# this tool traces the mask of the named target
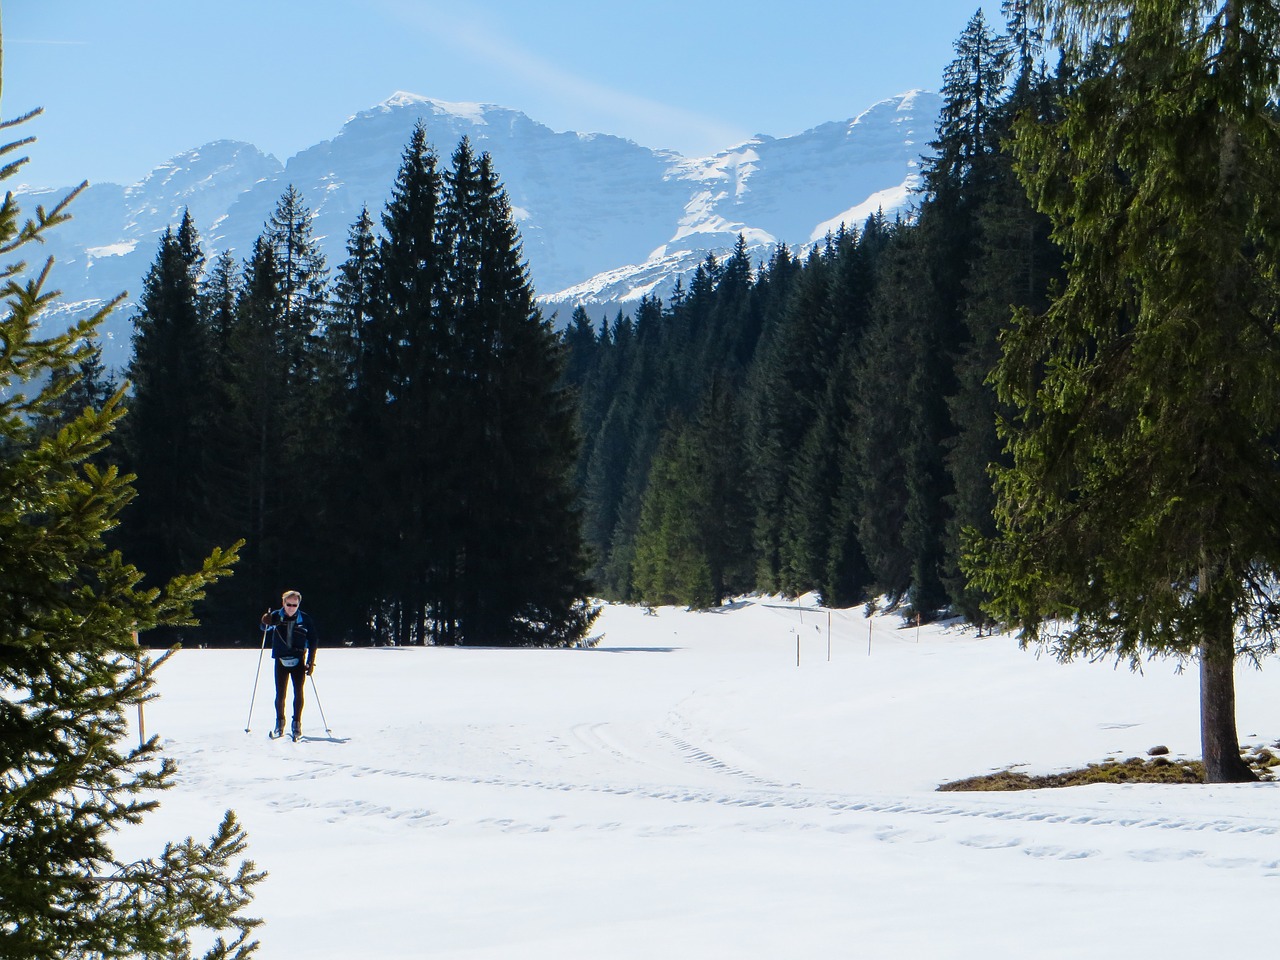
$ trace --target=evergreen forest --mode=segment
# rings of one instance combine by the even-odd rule
[[[874,215],[800,251],[781,244],[755,262],[743,237],[727,257],[708,256],[687,284],[610,318],[542,316],[535,303],[508,202],[490,158],[463,141],[442,165],[421,126],[412,134],[387,208],[351,225],[345,260],[331,269],[317,251],[304,198],[290,187],[246,260],[205,253],[189,216],[162,238],[137,312],[130,415],[124,423],[123,466],[137,476],[138,501],[123,517],[118,541],[159,582],[221,545],[246,540],[237,576],[210,592],[201,641],[233,637],[285,586],[305,590],[333,642],[568,644],[583,640],[593,619],[588,597],[707,608],[741,593],[814,594],[831,607],[883,602],[913,621],[960,615],[980,627],[1024,618],[997,597],[1004,583],[974,559],[1001,536],[998,478],[1015,467],[1015,434],[1032,387],[1002,385],[996,371],[1023,318],[1049,315],[1077,260],[1053,201],[1054,186],[1106,179],[1054,166],[1048,131],[1064,131],[1095,89],[1113,87],[1114,64],[1039,33],[1054,22],[1011,0],[998,29],[978,10],[958,38],[941,86],[943,110],[921,162],[921,191],[909,218]],[[91,359],[68,399],[90,403],[116,386]]]
[[[795,596],[815,590],[826,605],[847,606],[883,597],[907,617],[929,620],[949,610],[981,623],[983,597],[968,587],[959,567],[967,530],[992,534],[994,499],[990,469],[1001,457],[997,396],[987,380],[1014,307],[1042,310],[1063,258],[1049,238],[1049,222],[1032,207],[1006,148],[1015,116],[1049,116],[1062,81],[1039,64],[1036,42],[1018,24],[996,32],[978,11],[959,38],[942,87],[944,106],[924,169],[918,211],[908,220],[872,216],[799,253],[781,245],[765,263],[751,263],[743,242],[723,261],[708,256],[689,283],[664,302],[650,298],[596,330],[583,310],[575,313],[564,336],[570,354],[566,377],[580,395],[579,425],[583,443],[577,474],[594,582],[603,596],[653,604],[713,605],[730,596],[757,591]]]
[[[118,544],[158,582],[188,568],[215,545],[244,541],[235,578],[210,591],[199,630],[183,637],[207,644],[252,635],[257,615],[286,589],[302,589],[328,643],[566,645],[582,639],[594,618],[571,475],[577,451],[573,396],[562,379],[563,345],[535,305],[508,200],[489,159],[463,140],[443,165],[420,124],[410,137],[380,223],[365,209],[350,229],[345,260],[331,272],[311,232],[312,215],[298,191],[287,188],[245,262],[205,253],[190,214],[162,236],[134,318],[130,413],[122,428],[123,466],[136,477],[137,498],[115,533]],[[85,370],[76,387],[80,394],[111,389],[96,370]]]
[[[318,251],[305,198],[290,186],[245,260],[205,250],[190,214],[161,238],[136,311],[129,411],[115,455],[136,478],[137,500],[122,516],[115,540],[159,584],[218,547],[244,539],[236,576],[212,589],[188,642],[245,642],[261,609],[286,588],[301,588],[329,643],[568,644],[584,639],[594,615],[587,597],[707,608],[741,593],[817,594],[826,605],[847,606],[883,597],[905,616],[927,620],[951,611],[981,624],[983,598],[959,571],[966,532],[994,533],[991,465],[1001,459],[996,392],[987,381],[1014,306],[1042,310],[1062,259],[1016,173],[1007,142],[1017,115],[1050,116],[1064,81],[1040,62],[1038,46],[1012,4],[1009,29],[994,30],[979,10],[967,24],[943,80],[944,109],[923,164],[921,195],[910,219],[874,216],[800,252],[780,244],[765,262],[752,262],[743,238],[729,257],[708,256],[687,285],[598,323],[579,307],[566,322],[538,311],[507,197],[490,159],[463,140],[443,164],[421,125],[411,133],[387,207],[351,224],[344,262],[331,266]],[[62,418],[113,393],[117,380],[90,354],[64,399]]]

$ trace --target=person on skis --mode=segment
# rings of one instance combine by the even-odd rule
[[[292,681],[293,689],[291,735],[296,742],[301,736],[301,720],[304,702],[304,678],[312,675],[315,668],[318,634],[314,620],[301,610],[301,594],[295,590],[288,590],[282,594],[282,607],[276,611],[268,610],[261,618],[262,630],[272,632],[272,656],[274,663],[276,724],[269,736],[274,739],[283,736],[285,724],[285,703],[288,686]]]

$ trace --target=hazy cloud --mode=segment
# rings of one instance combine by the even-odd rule
[[[575,124],[591,123],[593,127],[576,132],[612,132],[658,147],[690,142],[706,144],[708,153],[742,141],[751,134],[718,118],[613,87],[565,68],[502,35],[492,25],[433,8],[424,9],[421,3],[393,2],[387,8],[401,20],[450,44],[492,69],[500,69],[518,76],[524,83],[561,103],[561,109],[577,118]],[[528,109],[518,104],[500,104],[521,109]]]

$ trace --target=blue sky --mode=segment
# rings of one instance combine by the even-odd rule
[[[28,128],[39,138],[23,180],[34,185],[69,185],[83,179],[132,183],[175,154],[215,139],[247,140],[282,160],[337,133],[346,119],[402,90],[444,100],[489,102],[517,109],[554,129],[609,133],[690,156],[707,155],[757,133],[786,137],[830,120],[848,119],[879,100],[915,88],[937,89],[959,33],[980,5],[993,25],[1002,25],[998,0],[739,0],[729,3],[658,0],[615,4],[589,0],[217,0],[18,0],[3,6],[4,83],[0,114],[7,118],[41,105],[46,114]]]

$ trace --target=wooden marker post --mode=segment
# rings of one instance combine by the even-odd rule
[[[145,731],[144,702],[139,701],[138,709],[139,743],[140,748],[144,747],[146,738]],[[135,661],[138,667],[140,674],[143,670],[143,660],[140,649]],[[132,633],[132,637],[135,647],[140,647],[138,633],[135,629]]]

